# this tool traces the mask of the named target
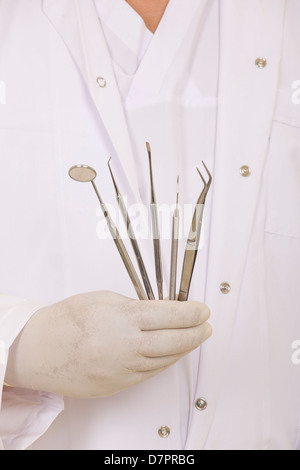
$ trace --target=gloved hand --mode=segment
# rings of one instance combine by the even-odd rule
[[[80,398],[108,396],[139,383],[159,373],[196,348],[211,335],[212,331],[207,321],[210,315],[209,308],[198,302],[152,301],[133,300],[111,292],[97,292],[78,295],[38,311],[29,321],[13,345],[10,351],[6,379],[8,383],[20,387],[46,391],[68,396]]]

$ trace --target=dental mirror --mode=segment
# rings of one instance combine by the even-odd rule
[[[96,171],[92,168],[86,165],[76,165],[72,167],[71,167],[69,171],[69,176],[74,180],[78,182],[91,182],[95,179],[97,175]]]
[[[98,199],[107,223],[114,242],[118,250],[140,300],[147,300],[148,298],[139,279],[125,246],[121,238],[118,230],[113,220],[112,220],[105,204],[102,200],[94,181],[97,175],[96,171],[92,168],[86,165],[75,165],[69,169],[68,173],[70,177],[77,182],[90,182],[94,189]]]

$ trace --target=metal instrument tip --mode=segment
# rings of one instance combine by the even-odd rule
[[[115,190],[117,198],[118,197],[120,196],[120,192],[116,183],[111,167],[110,162],[112,159],[112,157],[110,157],[108,161],[108,165],[112,180]]]
[[[146,145],[148,153],[151,154],[151,147],[149,143],[150,142],[146,142]]]

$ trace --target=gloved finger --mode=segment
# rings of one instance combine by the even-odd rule
[[[199,325],[207,321],[210,316],[210,311],[208,307],[202,303],[193,301],[189,302],[165,301],[144,301],[140,311],[139,328],[143,331],[167,329],[188,328]]]
[[[209,323],[205,322],[204,324],[189,328],[179,329],[174,329],[150,331],[144,331],[140,343],[138,352],[142,355],[148,357],[155,357],[168,356],[186,353],[196,348],[212,335],[212,329]]]
[[[169,365],[168,366],[157,369],[156,369],[145,371],[130,371],[130,370],[124,373],[123,378],[123,386],[122,388],[129,388],[135,385],[143,382],[153,377],[158,374],[163,372],[168,369]],[[124,387],[124,383],[126,383],[125,387]]]
[[[184,357],[187,354],[192,351],[186,351],[188,352],[173,355],[157,357],[149,357],[141,356],[137,360],[135,364],[134,363],[131,367],[127,367],[123,370],[128,373],[147,372],[154,372],[161,369],[167,368],[174,364]]]

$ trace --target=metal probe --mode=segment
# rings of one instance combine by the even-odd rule
[[[150,202],[152,225],[153,241],[155,260],[156,279],[158,291],[159,299],[163,301],[163,276],[162,271],[161,250],[160,237],[159,226],[157,205],[154,188],[152,165],[151,148],[149,143],[147,141],[146,145],[148,153],[149,161],[150,178],[151,188],[151,204]]]

